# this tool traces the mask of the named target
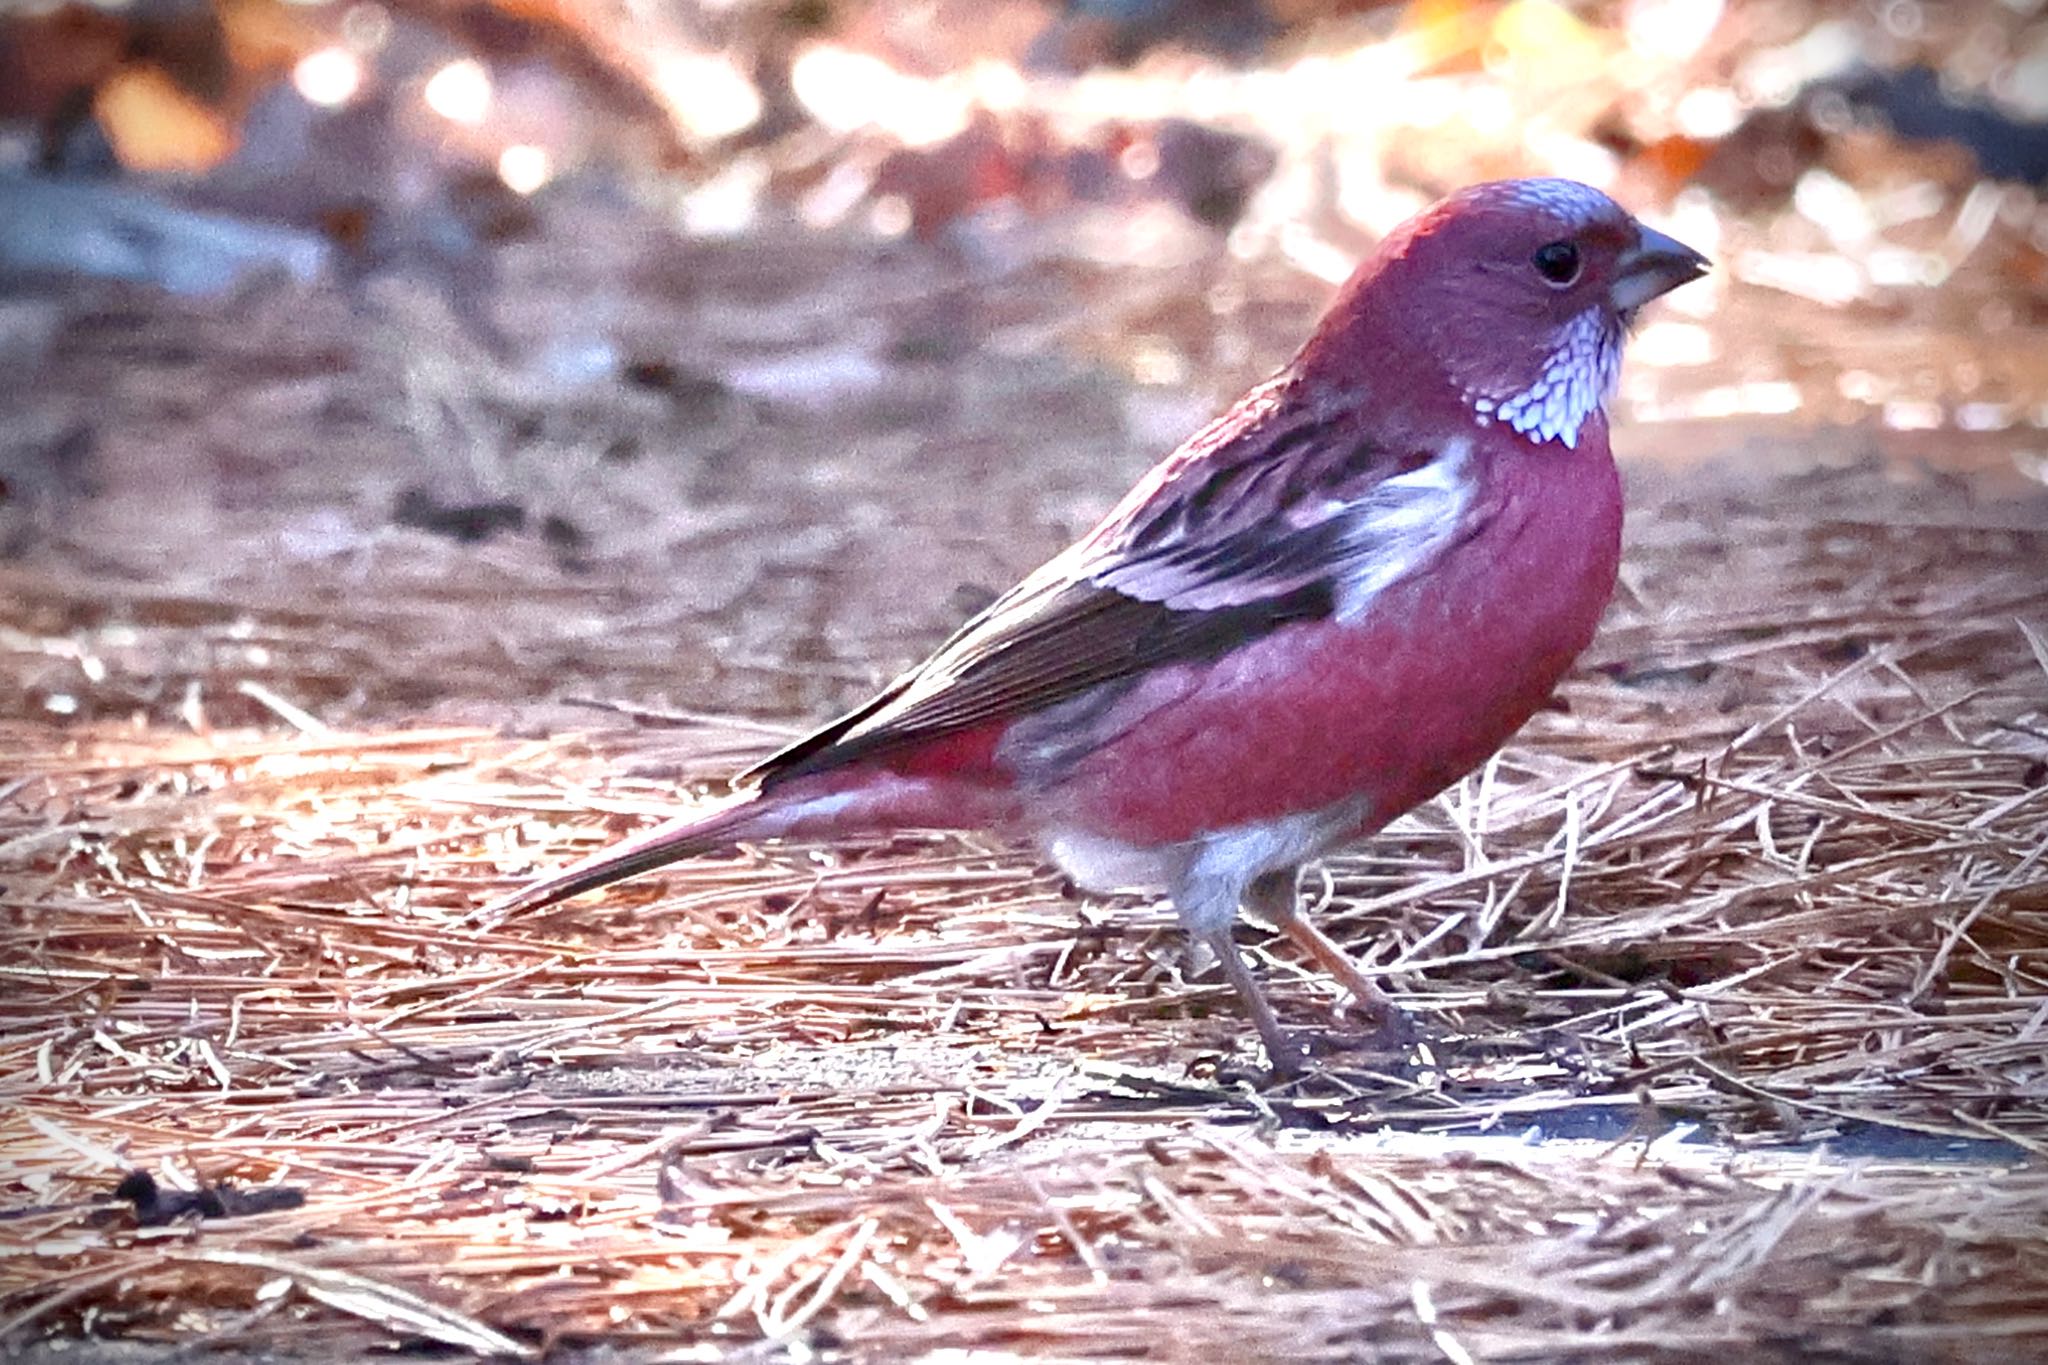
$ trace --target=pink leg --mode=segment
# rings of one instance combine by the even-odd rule
[[[1247,907],[1275,924],[1284,934],[1305,949],[1314,961],[1343,985],[1364,1006],[1380,1029],[1393,1033],[1403,1032],[1407,1021],[1387,993],[1362,972],[1347,953],[1312,924],[1300,911],[1296,891],[1296,875],[1292,870],[1264,874],[1253,882],[1246,896]]]

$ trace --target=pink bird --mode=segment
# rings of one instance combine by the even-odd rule
[[[1276,1071],[1293,1073],[1301,1062],[1230,937],[1241,907],[1277,925],[1391,1027],[1392,1003],[1296,906],[1297,870],[1331,848],[1374,832],[1481,764],[1540,708],[1593,635],[1616,581],[1623,507],[1605,411],[1636,310],[1707,269],[1701,254],[1639,223],[1600,191],[1564,179],[1479,184],[1447,197],[1391,233],[1357,269],[1296,357],[1161,462],[1086,536],[1014,587],[876,697],[738,777],[728,801],[662,825],[524,887],[501,911],[543,906],[677,860],[742,843],[902,829],[995,829],[1031,839],[1084,890],[1164,890],[1191,940],[1211,949],[1254,1020]]]

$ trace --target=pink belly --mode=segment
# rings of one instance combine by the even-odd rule
[[[1603,449],[1595,461],[1583,450],[1535,472],[1556,477],[1508,490],[1498,514],[1479,535],[1453,548],[1433,568],[1389,589],[1357,623],[1308,623],[1278,632],[1214,664],[1173,670],[1141,685],[1124,702],[1143,718],[1105,747],[1081,760],[1053,795],[1073,826],[1139,844],[1162,843],[1366,796],[1368,812],[1361,828],[1376,828],[1441,790],[1484,761],[1540,707],[1590,639],[1612,592],[1618,560],[1620,517],[1618,479]]]

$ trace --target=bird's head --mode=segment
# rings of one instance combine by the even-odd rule
[[[1444,199],[1392,232],[1354,273],[1297,363],[1305,370],[1320,368],[1345,388],[1363,384],[1383,401],[1397,390],[1446,409],[1453,403],[1473,424],[1507,426],[1536,444],[1552,440],[1573,448],[1585,423],[1604,407],[1615,383],[1628,327],[1642,304],[1703,274],[1708,262],[1698,252],[1638,222],[1604,193],[1575,181],[1529,179],[1473,185]]]

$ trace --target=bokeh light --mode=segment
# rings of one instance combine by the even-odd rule
[[[432,111],[451,122],[472,127],[481,126],[489,114],[493,92],[489,72],[479,60],[464,58],[444,65],[428,80],[421,95]]]
[[[507,187],[522,195],[531,195],[546,185],[553,175],[552,161],[546,149],[532,144],[518,144],[506,148],[500,155],[498,162],[499,177]]]
[[[750,80],[728,56],[716,53],[676,52],[663,55],[655,65],[655,90],[685,130],[698,141],[710,142],[735,135],[753,126],[762,114],[762,99]]]
[[[361,62],[354,54],[340,47],[328,47],[307,55],[294,65],[292,75],[293,86],[309,103],[328,108],[340,107],[353,98],[361,88],[365,73]]]

